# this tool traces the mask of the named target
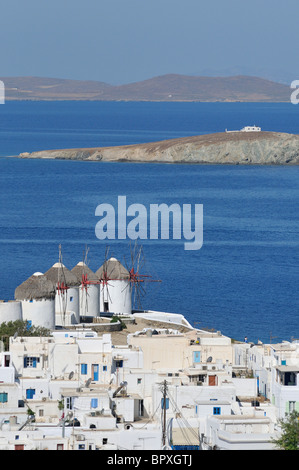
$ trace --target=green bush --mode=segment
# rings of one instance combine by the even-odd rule
[[[9,338],[15,335],[23,337],[27,336],[50,336],[51,332],[47,329],[42,327],[30,326],[28,322],[22,320],[18,320],[14,322],[10,321],[11,322],[4,322],[0,324],[0,338],[3,342],[6,350],[10,349],[9,348]]]

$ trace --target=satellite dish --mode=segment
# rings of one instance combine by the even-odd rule
[[[68,377],[69,381],[70,380],[73,378],[74,374],[74,373],[75,372],[71,371]]]
[[[85,387],[89,387],[92,380],[90,377],[86,382],[85,385]]]
[[[207,362],[210,362],[208,363],[212,362],[212,357],[210,357],[212,356],[208,357]]]

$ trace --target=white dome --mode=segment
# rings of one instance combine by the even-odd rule
[[[65,267],[62,263],[58,262],[56,263],[51,267],[56,268],[65,268]]]

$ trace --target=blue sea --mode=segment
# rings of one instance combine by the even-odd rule
[[[118,195],[127,195],[127,204],[139,203],[148,208],[152,204],[203,204],[203,247],[197,251],[184,251],[184,240],[140,240],[144,254],[140,271],[161,282],[146,283],[142,303],[142,308],[181,313],[196,327],[213,329],[238,340],[273,342],[299,338],[298,297],[299,167],[143,164],[66,161],[60,160],[28,160],[16,158],[19,153],[48,149],[126,145],[222,131],[255,124],[269,131],[299,133],[299,108],[291,104],[217,103],[43,102],[8,102],[0,107],[0,244],[1,255],[0,299],[14,299],[14,289],[36,271],[46,272],[58,259],[60,244],[64,263],[70,270],[88,253],[88,265],[95,271],[102,265],[108,245],[110,256],[115,256],[127,267],[132,266],[130,240],[99,240],[94,233],[98,219],[95,215],[96,206],[105,202],[117,207]]]

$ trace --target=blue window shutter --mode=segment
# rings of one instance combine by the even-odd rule
[[[36,368],[37,361],[35,356],[33,359],[33,367]]]
[[[98,399],[96,398],[92,398],[91,401],[91,408],[97,408],[98,406]]]
[[[24,368],[27,368],[27,357],[24,357]]]
[[[2,392],[1,394],[0,392],[0,403],[6,403],[8,400],[8,394],[6,392]]]
[[[82,375],[86,375],[87,373],[87,364],[81,364],[81,373]]]
[[[26,392],[26,398],[29,399],[33,399],[33,398],[35,394],[35,389],[27,389]]]

